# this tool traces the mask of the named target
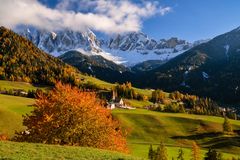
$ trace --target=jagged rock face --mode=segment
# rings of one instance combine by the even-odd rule
[[[108,44],[108,47],[111,49],[117,50],[118,49],[124,51],[135,51],[133,50],[140,51],[146,51],[144,52],[155,50],[157,54],[161,54],[161,50],[160,52],[161,48],[163,54],[166,50],[163,49],[169,49],[176,52],[183,50],[186,50],[192,47],[193,46],[192,44],[187,42],[184,40],[180,40],[176,38],[171,38],[167,40],[163,39],[162,39],[159,41],[157,41],[148,37],[148,36],[140,32],[134,32],[132,33],[131,33],[123,35],[118,35],[114,38],[111,38]]]
[[[80,33],[82,32],[76,32],[68,30],[57,31],[55,32],[51,32],[43,30],[39,30],[32,28],[31,29],[27,29],[20,32],[21,36],[22,35],[33,42],[37,47],[48,53],[50,53],[56,56],[60,55],[70,50],[81,48],[85,50],[85,51],[94,52],[100,52],[101,50],[99,47],[100,43],[97,39],[94,33],[89,30],[86,32]]]
[[[93,32],[89,30],[86,32],[80,33],[82,32],[76,32],[68,30],[64,30],[60,31],[52,32],[42,30],[38,30],[34,28],[26,29],[19,32],[20,34],[24,36],[30,40],[41,49],[45,51],[54,55],[58,55],[62,54],[67,51],[79,48],[85,49],[83,50],[87,51],[100,52],[102,51],[101,47],[103,47],[115,50],[128,51],[143,51],[165,49],[172,49],[175,51],[186,50],[192,47],[192,44],[187,42],[184,40],[180,40],[176,38],[172,38],[168,40],[162,39],[158,42],[155,40],[150,38],[146,35],[140,32],[134,32],[122,35],[118,35],[114,38],[110,38],[110,40],[98,40],[96,36]],[[160,52],[155,52],[158,53]]]
[[[35,28],[25,29],[19,29],[17,32],[33,42],[36,46],[46,52],[51,54],[55,56],[59,56],[69,51],[74,50],[80,51],[83,54],[90,56],[94,55],[101,56],[106,59],[114,62],[118,64],[123,64],[126,66],[132,66],[139,63],[150,60],[156,60],[167,61],[186,51],[191,48],[195,45],[185,41],[175,38],[156,40],[150,38],[145,34],[140,32],[136,32],[126,33],[121,35],[111,36],[104,39],[98,39],[94,33],[90,30],[83,32],[79,32],[67,30],[56,31],[52,32],[44,30],[40,30]],[[198,42],[199,44],[202,42]]]

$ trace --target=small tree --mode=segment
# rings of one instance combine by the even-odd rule
[[[168,158],[167,149],[163,143],[164,142],[161,142],[157,149],[155,160],[168,160]]]
[[[85,146],[127,152],[126,140],[121,130],[118,122],[113,119],[110,111],[104,108],[101,101],[97,98],[95,93],[89,92],[84,92],[75,87],[71,87],[70,85],[62,85],[61,83],[57,83],[55,88],[46,95],[42,93],[39,95],[33,110],[30,115],[24,116],[23,125],[27,127],[26,132],[18,133],[18,136],[14,138],[18,141],[23,141],[39,143],[70,145]]]
[[[184,160],[184,153],[181,147],[178,152],[178,155],[177,160]]]
[[[154,160],[155,155],[152,145],[152,143],[149,148],[148,157],[150,160]]]
[[[207,160],[222,160],[222,154],[221,153],[217,153],[216,150],[214,150],[210,148],[206,154],[204,159]]]
[[[232,126],[228,118],[226,116],[224,119],[223,128],[223,132],[225,132],[229,133],[233,132]]]
[[[192,143],[192,160],[200,160],[200,149],[198,145],[197,145],[195,141]]]

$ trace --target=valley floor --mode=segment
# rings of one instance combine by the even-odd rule
[[[148,149],[150,144],[153,144],[155,149],[160,142],[163,141],[167,147],[169,158],[176,158],[179,148],[182,147],[184,151],[184,158],[189,159],[191,155],[191,144],[194,140],[202,147],[202,157],[209,147],[215,148],[220,152],[224,153],[224,157],[231,157],[233,156],[238,157],[240,152],[240,138],[237,133],[240,129],[240,121],[230,120],[236,132],[236,135],[226,135],[222,134],[222,128],[223,118],[211,116],[197,115],[178,113],[163,113],[151,111],[143,109],[129,110],[117,109],[112,111],[114,116],[115,117],[120,120],[122,127],[128,131],[128,139],[127,139],[132,156],[147,158]],[[15,130],[23,130],[23,127],[21,123],[22,119],[22,115],[30,112],[31,108],[30,106],[34,103],[34,99],[4,95],[0,95],[0,129],[1,133],[8,134],[11,138],[14,134]],[[43,157],[53,157],[57,154],[59,148],[59,155],[63,157],[63,159],[72,159],[67,157],[71,157],[73,153],[79,152],[75,149],[71,149],[71,147],[66,147],[69,153],[65,150],[59,146],[56,146],[57,151],[53,153],[48,152],[48,148],[42,147],[44,145],[38,144],[34,144],[7,142],[1,142],[0,147],[0,157],[2,157],[9,154],[9,158],[13,157],[13,158],[21,153],[20,151],[26,147],[30,148],[29,155],[26,153],[22,153],[23,156],[31,156],[39,151],[39,155]],[[34,148],[40,146],[41,149]],[[76,156],[81,156],[80,152]],[[64,155],[65,151],[67,155]]]

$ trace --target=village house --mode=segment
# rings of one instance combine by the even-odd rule
[[[113,95],[111,101],[108,102],[107,108],[112,110],[113,109],[117,108],[128,109],[136,109],[134,108],[130,106],[129,106],[125,103],[123,98],[116,98],[115,94],[114,93],[113,91]]]

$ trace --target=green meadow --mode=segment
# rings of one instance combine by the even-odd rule
[[[187,159],[190,159],[191,153],[191,145],[194,140],[201,146],[203,156],[209,147],[216,148],[219,152],[223,152],[225,157],[240,156],[240,137],[237,135],[226,135],[222,134],[222,124],[224,120],[223,118],[219,117],[201,115],[197,115],[178,113],[163,113],[145,110],[141,109],[131,110],[118,110],[113,110],[113,115],[118,119],[119,119],[123,128],[127,130],[128,134],[128,143],[133,155],[147,158],[148,149],[150,144],[152,144],[156,147],[162,140],[168,148],[169,158],[176,157],[179,148],[183,148],[186,152],[185,155]],[[235,130],[240,130],[240,121],[231,120]]]
[[[190,160],[191,152],[191,145],[193,141],[196,141],[201,147],[202,158],[203,157],[208,148],[211,147],[217,149],[217,151],[222,152],[225,158],[229,158],[233,156],[238,157],[240,152],[240,138],[237,134],[233,135],[226,135],[222,134],[222,128],[223,118],[219,117],[178,113],[163,113],[145,110],[146,109],[126,110],[117,109],[112,111],[114,117],[118,119],[124,129],[128,132],[128,136],[127,140],[131,155],[136,157],[147,158],[148,149],[150,144],[153,144],[155,149],[160,142],[163,141],[167,147],[169,158],[176,157],[179,147],[183,148],[185,158]],[[0,157],[6,155],[10,158],[16,159],[19,155],[22,159],[29,159],[35,155],[36,157],[54,159],[56,153],[60,153],[58,159],[84,159],[85,155],[80,153],[86,153],[86,156],[96,156],[95,159],[102,159],[102,156],[110,154],[110,155],[104,159],[119,159],[122,155],[126,159],[134,159],[134,157],[127,156],[123,154],[80,147],[55,146],[39,144],[18,143],[10,142],[1,142],[0,147]],[[35,100],[28,98],[5,95],[0,94],[0,133],[6,134],[10,137],[14,136],[15,131],[20,131],[24,129],[22,125],[22,115],[30,112]],[[131,105],[140,108],[151,103],[149,102],[139,101],[135,100],[127,100]],[[240,121],[231,120],[231,122],[235,131],[240,130]],[[16,86],[29,89],[33,86],[24,83],[20,83]],[[13,88],[17,87],[11,85],[11,81],[6,83],[10,84],[6,87]],[[26,147],[28,150],[21,152],[21,149]],[[0,84],[5,83],[7,81],[1,81]],[[98,84],[101,85],[100,81],[99,79]],[[77,152],[76,156],[72,155]]]
[[[98,149],[83,147],[66,146],[52,145],[40,144],[28,143],[6,142],[0,142],[0,159],[7,159],[28,160],[37,159],[60,160],[58,159],[65,160],[113,160],[118,160],[122,159],[127,160],[139,160],[142,158],[133,157],[133,156],[120,153],[111,151],[109,151]]]
[[[31,90],[41,89],[46,90],[44,89],[49,89],[49,86],[39,85],[34,85],[29,83],[23,82],[8,81],[4,80],[0,80],[0,89],[2,90],[7,89],[5,90],[14,89],[21,89],[26,91]]]
[[[22,122],[22,115],[30,112],[32,108],[31,109],[31,105],[33,105],[35,100],[33,99],[28,98],[20,97],[5,95],[0,94],[0,133],[8,135],[10,137],[12,137],[14,134],[16,130],[21,130],[23,129]]]

